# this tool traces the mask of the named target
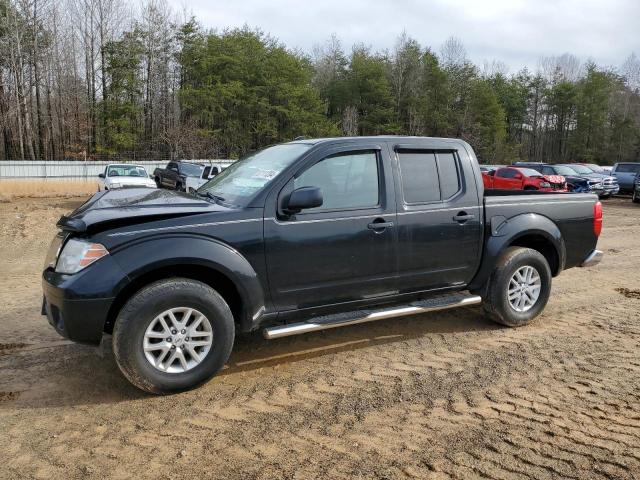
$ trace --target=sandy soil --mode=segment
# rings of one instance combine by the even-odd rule
[[[640,208],[626,199],[614,199],[605,203],[605,229],[599,246],[607,253],[602,265],[588,269],[573,269],[556,278],[547,311],[534,323],[521,329],[502,328],[483,318],[479,307],[399,319],[268,342],[258,335],[240,338],[227,368],[216,378],[195,391],[168,397],[149,397],[132,388],[119,373],[109,352],[101,359],[93,348],[71,344],[59,338],[40,315],[39,270],[57,218],[78,203],[70,200],[42,199],[0,203],[0,478],[223,478],[227,479],[314,478],[640,478]]]

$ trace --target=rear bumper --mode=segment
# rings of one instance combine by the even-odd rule
[[[598,250],[593,250],[589,255],[580,265],[580,267],[590,267],[596,265],[600,263],[604,255],[602,251]]]

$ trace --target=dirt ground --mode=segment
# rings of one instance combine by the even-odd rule
[[[59,338],[40,315],[40,272],[56,219],[79,202],[56,199],[17,200],[0,206],[0,478],[221,478],[228,479],[391,478],[640,478],[640,208],[625,197],[606,201],[604,231],[599,244],[607,256],[598,267],[568,270],[554,281],[552,297],[544,314],[527,328],[505,329],[483,318],[480,307],[386,321],[271,341],[257,335],[239,338],[227,369],[203,387],[183,394],[157,398],[140,393],[121,376],[108,352],[101,359],[94,348],[72,344]]]

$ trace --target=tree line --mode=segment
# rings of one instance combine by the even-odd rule
[[[0,0],[0,159],[119,158],[236,158],[259,147],[299,137],[394,134],[457,137],[468,140],[484,163],[508,163],[515,160],[611,162],[640,159],[640,60],[633,52],[620,67],[603,67],[567,54],[541,59],[535,73],[525,68],[513,74],[497,61],[477,65],[470,61],[461,42],[452,36],[437,51],[402,33],[391,50],[375,51],[364,44],[345,49],[335,35],[309,53],[291,49],[266,33],[247,27],[218,31],[204,29],[196,20],[173,12],[164,0],[146,0],[134,9],[122,0]]]

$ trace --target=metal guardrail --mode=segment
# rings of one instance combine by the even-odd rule
[[[107,161],[30,161],[0,160],[0,179],[52,179],[57,178],[64,179],[68,178],[87,179],[93,178],[104,171],[107,165],[118,163],[128,163],[143,166],[151,174],[155,168],[165,168],[168,161],[111,162]],[[221,169],[230,165],[236,160],[222,159],[201,159],[188,161],[217,166]]]

